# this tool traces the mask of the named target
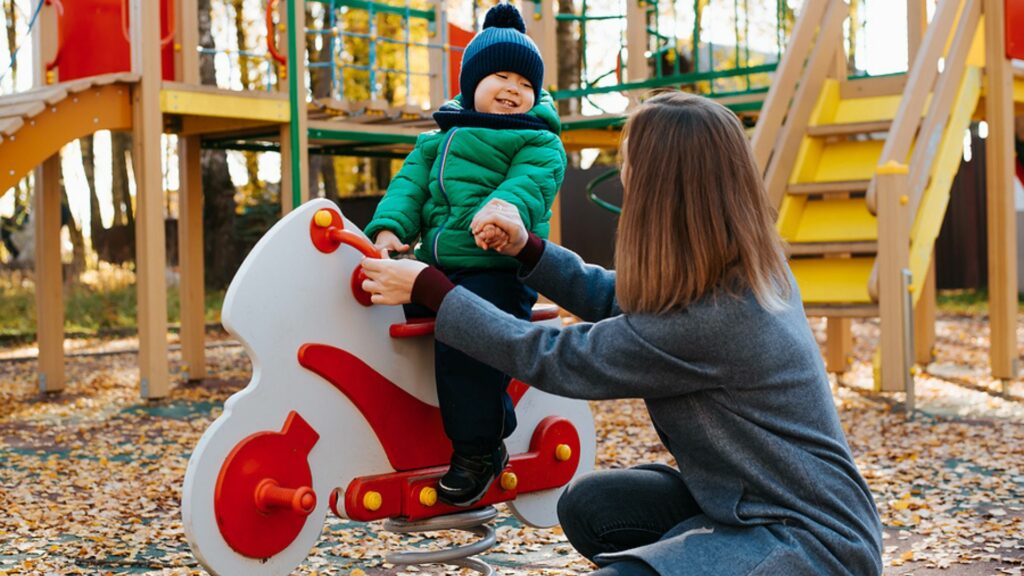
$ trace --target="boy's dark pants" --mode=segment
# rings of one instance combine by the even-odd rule
[[[507,438],[515,429],[516,419],[512,402],[506,391],[510,378],[502,372],[482,363],[443,343],[435,340],[435,373],[439,401],[445,433],[452,442],[455,452],[464,455],[484,455],[493,453],[502,439]],[[515,270],[460,269],[443,271],[453,283],[463,287],[517,318],[528,319],[538,294],[519,280]],[[409,304],[406,308],[407,317],[433,316],[426,308]]]

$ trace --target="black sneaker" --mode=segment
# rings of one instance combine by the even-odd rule
[[[508,463],[509,457],[505,446],[502,442],[492,455],[465,456],[457,453],[453,453],[449,469],[438,482],[438,499],[445,504],[460,507],[468,507],[480,500],[485,494],[494,480],[499,476]]]

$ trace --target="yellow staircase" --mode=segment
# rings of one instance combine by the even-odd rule
[[[878,223],[866,201],[891,126],[900,104],[903,93],[856,98],[841,98],[840,82],[828,78],[814,109],[780,208],[777,226],[780,235],[789,243],[792,268],[809,314],[834,317],[849,316],[878,316],[878,308],[873,281],[878,242]],[[911,229],[912,294],[920,294],[919,286],[926,276],[934,243],[942,223],[952,182],[960,164],[963,139],[980,96],[981,72],[971,67],[964,76],[938,149],[929,180]]]

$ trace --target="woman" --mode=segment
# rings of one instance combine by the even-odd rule
[[[575,254],[528,234],[514,208],[495,200],[477,213],[472,225],[479,244],[520,259],[523,281],[585,321],[560,330],[516,320],[463,289],[453,287],[440,272],[415,261],[364,261],[373,302],[391,304],[413,301],[437,310],[436,338],[543,391],[581,399],[643,398],[660,437],[678,463],[678,470],[662,464],[595,472],[572,483],[559,502],[559,516],[567,537],[579,552],[602,567],[596,575],[757,574],[881,574],[881,525],[869,490],[857,469],[841,429],[819,350],[807,323],[795,281],[788,270],[759,175],[740,123],[730,111],[709,100],[677,92],[653,96],[630,116],[623,139],[623,208],[616,245],[616,273],[584,264]]]

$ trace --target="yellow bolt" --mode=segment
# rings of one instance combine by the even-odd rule
[[[565,444],[559,444],[555,450],[555,456],[557,460],[562,461],[568,461],[572,456],[572,451],[571,447]]]
[[[541,15],[539,12],[535,12],[533,15],[533,19],[538,21],[541,20]]]
[[[333,221],[333,217],[330,211],[326,209],[322,209],[317,211],[314,217],[314,221],[317,226],[323,228],[330,226]]]
[[[364,508],[370,511],[376,511],[380,509],[382,505],[382,496],[379,492],[373,491],[369,491],[363,495],[363,504]]]
[[[179,43],[175,43],[173,48],[175,52],[181,52],[182,48],[182,45]]]
[[[423,487],[419,494],[419,501],[423,506],[430,507],[434,506],[437,502],[437,492],[435,488],[431,487]]]
[[[907,205],[909,202],[909,197],[906,195],[901,195],[899,199],[900,204],[903,205]]]
[[[518,484],[518,479],[516,474],[512,472],[506,472],[501,475],[500,484],[502,489],[508,491],[515,490]]]

